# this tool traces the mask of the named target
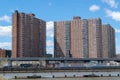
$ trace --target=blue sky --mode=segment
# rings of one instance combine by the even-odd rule
[[[11,29],[12,22],[11,19],[12,19],[11,16],[14,11],[14,10],[18,10],[20,12],[31,13],[31,12],[35,14],[36,16],[37,17],[42,19],[46,21],[47,21],[47,49],[48,53],[53,53],[53,22],[51,21],[67,20],[71,20],[73,16],[80,16],[82,19],[87,18],[101,18],[103,24],[109,23],[115,29],[116,33],[116,52],[119,53],[120,53],[120,4],[119,0],[0,0],[0,36],[0,48],[11,49]]]

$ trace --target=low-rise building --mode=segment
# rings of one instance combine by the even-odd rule
[[[0,47],[0,58],[4,58],[9,57],[10,59],[11,55],[11,50],[1,49]]]

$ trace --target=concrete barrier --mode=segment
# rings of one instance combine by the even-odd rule
[[[13,72],[15,73],[0,73],[2,76],[8,78],[8,79],[22,77],[23,78],[24,77],[36,75],[36,76],[40,76],[42,78],[68,78],[73,77],[71,78],[83,77],[83,75],[87,75],[92,74],[98,75],[100,77],[107,77],[105,76],[109,77],[113,77],[114,76],[119,77],[120,75],[120,73],[118,72],[47,72],[35,73],[37,72],[31,73],[22,73],[16,72],[18,73]]]

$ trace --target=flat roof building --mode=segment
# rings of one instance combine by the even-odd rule
[[[5,58],[6,56],[6,50],[5,49],[1,49],[0,47],[0,58]]]
[[[88,51],[89,55],[89,58],[101,58],[102,56],[102,23],[100,18],[95,18],[97,19],[87,19],[88,23],[88,45],[89,49],[88,47],[89,51],[88,49],[89,53]]]
[[[1,49],[0,47],[0,58],[10,58],[11,56],[11,50]]]
[[[112,28],[110,24],[104,24],[102,28],[102,43],[103,49],[102,54],[103,52],[103,58],[111,58],[116,57],[115,44],[115,30]]]
[[[12,56],[13,58],[22,57],[44,57],[46,53],[46,22],[40,19],[36,18],[34,14],[33,13],[29,14],[23,13],[19,13],[17,10],[13,13],[12,18]]]
[[[73,20],[61,21],[55,21],[54,24],[54,56],[57,57],[65,57],[82,58],[101,58],[105,55],[102,53],[103,49],[103,45],[104,43],[102,41],[102,22],[100,18],[90,19],[82,19],[78,16],[75,16],[74,18],[73,16]],[[116,44],[114,43],[113,42],[113,46],[111,45],[113,49],[115,50],[114,45]],[[115,37],[113,32],[113,36],[111,33],[111,35],[114,40]],[[113,55],[110,57],[115,56]],[[113,53],[112,53],[111,54],[115,54]]]

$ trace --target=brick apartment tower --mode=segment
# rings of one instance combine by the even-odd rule
[[[30,13],[32,14],[19,13],[17,10],[13,13],[12,18],[12,56],[13,58],[22,57],[44,57],[46,53],[46,22],[40,19],[36,18],[34,14]]]
[[[116,56],[115,45],[115,31],[111,26],[110,24],[104,24],[102,28],[102,41],[103,45],[102,43],[103,49],[103,53],[102,51],[103,55],[103,58],[112,58]]]
[[[98,17],[98,19],[82,19],[78,16],[77,16],[72,19],[74,20],[68,21],[64,21],[54,22],[54,56],[57,57],[65,57],[82,58],[95,58],[102,57],[102,28],[101,21]]]
[[[102,23],[100,18],[95,18],[97,19],[87,19],[88,23],[88,35],[89,39],[88,37],[89,42],[88,40],[89,50],[88,49],[89,53],[88,51],[89,54],[89,58],[102,58]]]

